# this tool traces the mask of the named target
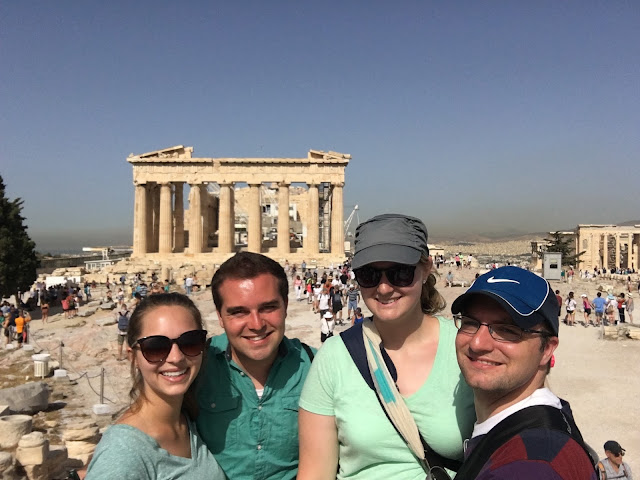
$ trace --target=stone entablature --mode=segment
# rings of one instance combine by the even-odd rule
[[[616,268],[638,270],[638,254],[640,247],[640,225],[626,226],[589,224],[581,224],[576,227],[575,242],[575,252],[584,252],[579,259],[579,268],[583,270],[589,270],[605,268],[609,271]]]
[[[192,157],[193,147],[178,146],[128,157],[127,161],[132,164],[135,189],[134,244],[132,257],[152,257],[157,260],[178,254],[199,255],[211,252],[225,257],[236,251],[235,236],[235,184],[248,184],[246,209],[248,245],[248,251],[262,252],[262,227],[261,188],[264,183],[276,188],[278,203],[288,205],[284,211],[289,212],[291,184],[307,184],[307,211],[303,213],[304,239],[302,251],[296,251],[308,260],[340,260],[344,258],[344,207],[343,203],[344,171],[351,158],[348,154],[310,150],[305,158],[196,158]],[[285,257],[291,254],[289,215],[278,215],[277,232],[278,246],[273,256]],[[185,182],[189,185],[188,205],[189,217],[185,224],[183,192]],[[322,230],[324,251],[319,251],[319,231]],[[210,247],[209,240],[216,231],[217,245]],[[217,195],[210,195],[207,184],[214,184]],[[184,244],[185,232],[188,232],[188,248]]]

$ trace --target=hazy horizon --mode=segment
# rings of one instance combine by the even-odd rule
[[[177,145],[194,146],[194,157],[305,157],[310,148],[352,154],[345,181],[345,219],[357,203],[361,221],[383,212],[401,212],[423,218],[433,238],[461,235],[544,232],[573,228],[578,224],[615,224],[640,217],[638,156],[640,151],[640,10],[635,3],[582,1],[554,2],[389,2],[249,3],[195,1],[187,2],[4,2],[0,7],[2,77],[0,92],[0,170],[10,198],[22,197],[28,231],[42,249],[68,245],[130,243],[133,220],[132,168],[126,156]]]

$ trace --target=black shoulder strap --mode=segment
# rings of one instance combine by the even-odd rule
[[[475,479],[483,467],[497,449],[522,431],[535,428],[543,428],[561,431],[576,441],[585,451],[591,462],[592,461],[581,434],[569,413],[551,406],[543,405],[538,405],[525,408],[509,416],[496,425],[475,447],[456,475],[455,480],[470,480]],[[565,401],[562,406],[567,405]]]
[[[306,351],[309,358],[312,363],[314,359],[314,355],[313,352],[310,347],[310,346],[303,342],[301,342],[301,344],[304,350]]]
[[[341,338],[360,373],[369,387],[375,392],[375,386],[368,365],[362,330],[363,324],[359,323],[340,333]],[[444,467],[453,471],[457,471],[462,462],[441,456],[430,447],[421,434],[420,436],[424,449],[426,459],[430,466],[437,466]],[[397,372],[393,363],[384,348],[381,348],[382,355],[388,370],[394,381],[397,381]],[[382,410],[396,430],[395,425],[388,416],[376,392],[376,396],[381,406]]]

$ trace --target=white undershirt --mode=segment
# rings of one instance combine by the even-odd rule
[[[490,417],[482,423],[475,423],[471,438],[486,434],[500,422],[509,416],[527,407],[538,405],[546,405],[561,409],[562,405],[558,397],[547,388],[540,388],[535,391],[529,396],[500,412]]]
[[[260,388],[262,389],[256,389],[256,393],[259,399],[261,399],[263,395],[264,391],[264,388]]]

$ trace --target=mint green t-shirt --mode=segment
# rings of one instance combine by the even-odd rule
[[[86,480],[118,479],[123,480],[167,480],[179,478],[194,479],[222,480],[226,478],[220,467],[199,436],[195,424],[189,419],[188,423],[191,447],[191,459],[173,455],[159,446],[156,440],[140,430],[132,426],[124,424],[115,424],[108,428],[97,446],[93,457],[88,469]]]
[[[326,341],[314,360],[303,389],[300,400],[300,407],[312,413],[335,417],[338,430],[339,452],[339,466],[338,479],[364,479],[424,480],[425,473],[408,447],[385,415],[374,391],[369,388],[353,362],[341,338],[337,336]],[[427,379],[417,392],[405,399],[423,437],[436,452],[446,457],[461,460],[463,455],[463,439],[469,438],[475,421],[475,414],[472,391],[463,378],[457,363],[454,343],[457,330],[452,321],[438,316],[440,328],[438,347],[432,370]]]

